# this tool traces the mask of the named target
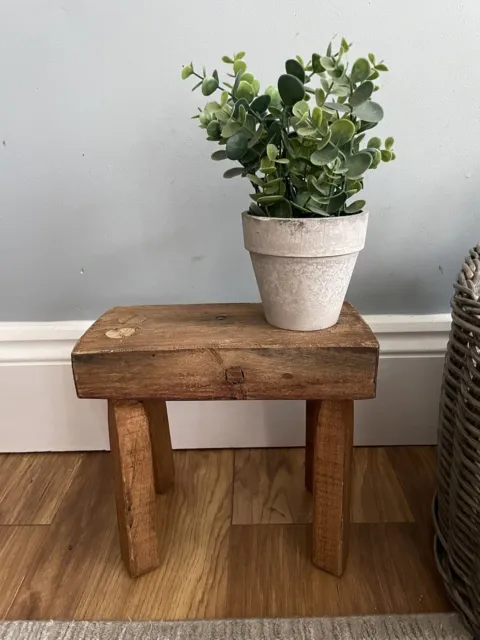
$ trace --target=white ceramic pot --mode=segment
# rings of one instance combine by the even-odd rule
[[[269,323],[279,328],[301,331],[310,331],[328,328],[337,323],[359,251],[364,248],[368,219],[368,211],[349,216],[308,219],[286,219],[254,216],[244,211],[242,215],[245,247],[250,253],[257,282],[266,318]]]

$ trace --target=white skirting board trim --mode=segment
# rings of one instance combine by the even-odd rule
[[[101,450],[109,448],[106,424],[106,402],[97,400],[80,400],[76,398],[70,366],[70,354],[75,342],[91,323],[82,320],[51,323],[0,323],[0,452],[83,450]],[[369,316],[365,318],[379,339],[381,352],[376,399],[356,403],[355,440],[358,445],[432,444],[436,442],[437,414],[444,355],[450,327],[450,314],[421,316],[399,315]],[[184,402],[168,403],[173,446],[177,448],[269,447],[303,446],[304,442],[304,403],[297,401],[263,401],[223,402]]]

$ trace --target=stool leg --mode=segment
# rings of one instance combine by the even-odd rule
[[[113,457],[115,490],[118,524],[122,557],[131,576],[135,577],[156,568],[159,564],[157,529],[157,516],[150,437],[147,417],[142,403],[135,401],[109,401],[108,406],[109,428],[111,451]]]
[[[353,445],[353,401],[342,401],[324,400],[321,405],[315,430],[314,449],[314,467],[313,490],[314,505],[313,524],[313,549],[312,558],[315,565],[337,576],[342,575],[348,553],[350,518],[351,470]]]
[[[145,400],[143,402],[148,419],[150,431],[150,437],[152,445],[155,486],[157,493],[164,493],[173,484],[175,473],[166,402],[161,400]]]
[[[314,454],[314,444],[319,412],[321,404],[321,401],[313,400],[306,400],[306,434],[305,457],[305,485],[308,492],[313,493]]]

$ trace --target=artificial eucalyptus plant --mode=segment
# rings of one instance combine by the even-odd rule
[[[228,169],[223,176],[227,178],[242,176],[248,178],[254,187],[250,212],[255,215],[287,218],[294,217],[342,216],[360,212],[365,206],[365,201],[354,197],[362,190],[364,175],[368,169],[376,169],[380,163],[395,159],[392,136],[383,141],[373,136],[365,142],[366,132],[376,126],[383,118],[383,108],[371,97],[379,88],[375,83],[382,72],[389,71],[383,61],[378,62],[373,54],[357,59],[350,68],[345,58],[351,46],[342,38],[339,50],[334,54],[330,43],[324,56],[314,53],[306,65],[300,56],[285,62],[286,72],[279,77],[277,87],[269,86],[260,94],[260,83],[247,68],[244,51],[221,59],[233,68],[228,75],[233,81],[221,84],[217,71],[197,73],[192,63],[183,67],[182,78],[195,77],[199,79],[193,90],[200,88],[205,97],[220,91],[219,100],[209,101],[196,117],[207,133],[207,139],[218,143],[222,148],[211,155],[214,160],[230,159],[239,162],[241,166]],[[318,80],[319,87],[313,86],[313,80]]]

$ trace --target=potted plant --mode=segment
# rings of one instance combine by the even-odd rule
[[[280,328],[305,331],[328,328],[337,322],[358,254],[364,245],[368,219],[365,202],[357,196],[362,189],[365,172],[395,158],[391,136],[383,142],[377,137],[367,137],[367,133],[383,119],[383,109],[372,97],[379,87],[375,84],[381,73],[389,70],[382,61],[378,62],[373,54],[358,59],[350,66],[346,59],[350,46],[344,38],[335,54],[330,43],[324,56],[314,52],[307,64],[299,57],[287,61],[276,87],[270,86],[261,92],[259,82],[247,68],[243,52],[221,58],[230,68],[229,81],[221,83],[217,71],[197,73],[192,63],[183,67],[182,78],[194,77],[199,80],[192,89],[200,88],[204,96],[218,95],[217,99],[208,101],[196,116],[208,139],[221,147],[212,153],[212,160],[234,160],[240,164],[225,171],[224,178],[243,176],[254,186],[249,210],[242,214],[245,247],[250,253],[267,321]]]

